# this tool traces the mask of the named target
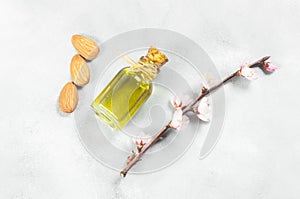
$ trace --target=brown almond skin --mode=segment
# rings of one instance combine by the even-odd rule
[[[86,59],[87,60],[92,60],[96,58],[99,52],[99,48],[97,44],[92,40],[88,38],[81,35],[73,35],[72,38],[72,43],[74,47],[80,55]]]
[[[76,55],[74,55],[71,61],[70,66],[70,71],[72,79],[73,82],[78,86],[83,86],[87,84],[89,82],[90,78],[90,73],[88,65],[84,59],[78,54]]]
[[[78,93],[76,85],[70,82],[68,82],[62,89],[59,98],[59,106],[61,111],[66,113],[70,113],[74,111],[78,103]]]

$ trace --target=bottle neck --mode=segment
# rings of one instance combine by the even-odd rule
[[[157,76],[160,70],[160,67],[165,64],[168,60],[168,59],[162,52],[157,49],[153,47],[150,47],[146,56],[142,56],[138,62],[131,65],[130,68],[132,71],[143,77],[143,78],[148,80],[151,81]]]
[[[153,64],[149,64],[138,61],[137,63],[130,66],[131,71],[132,71],[140,76],[145,79],[151,81],[158,75],[159,71],[159,67]]]

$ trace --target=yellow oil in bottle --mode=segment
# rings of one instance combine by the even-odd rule
[[[152,84],[146,81],[128,68],[123,68],[111,81],[106,87],[94,101],[91,106],[94,111],[96,112],[99,117],[113,128],[115,129],[124,127],[126,124],[143,104],[147,100],[151,94],[152,90]]]
[[[118,129],[124,127],[146,101],[152,93],[152,85],[151,80],[156,77],[159,71],[159,67],[168,61],[167,57],[154,47],[151,47],[148,51],[147,55],[141,58],[139,62],[133,64],[129,67],[124,68],[120,70],[117,74],[95,99],[91,105],[91,107],[94,111],[99,117],[101,119],[113,128]]]

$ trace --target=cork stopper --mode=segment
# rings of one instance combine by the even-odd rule
[[[148,63],[153,64],[160,68],[163,65],[168,61],[168,59],[165,54],[164,54],[156,48],[154,47],[150,47],[148,51],[147,55],[140,58],[140,61],[144,62],[145,64]]]
[[[150,47],[148,51],[146,56],[142,56],[138,62],[132,65],[131,64],[131,69],[136,72],[139,73],[146,78],[150,80],[154,79],[158,74],[159,72],[159,70],[168,60],[167,56],[160,51],[156,48],[154,47]]]

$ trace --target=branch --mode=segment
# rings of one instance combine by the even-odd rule
[[[121,177],[125,177],[127,173],[140,159],[147,150],[161,138],[168,129],[173,129],[171,125],[172,121],[168,121],[170,122],[162,128],[148,143],[144,145],[136,155],[127,165],[120,173]],[[190,103],[187,106],[183,107],[183,114],[185,114],[189,111],[193,110],[193,106],[201,100],[202,98],[216,90],[224,84],[233,78],[237,76],[240,76],[240,69],[230,75],[218,84],[214,86],[207,90],[204,86],[202,89],[202,93],[195,99]],[[270,56],[266,56],[262,58],[253,63],[248,66],[250,68],[259,67],[263,66],[264,62],[270,58]]]

